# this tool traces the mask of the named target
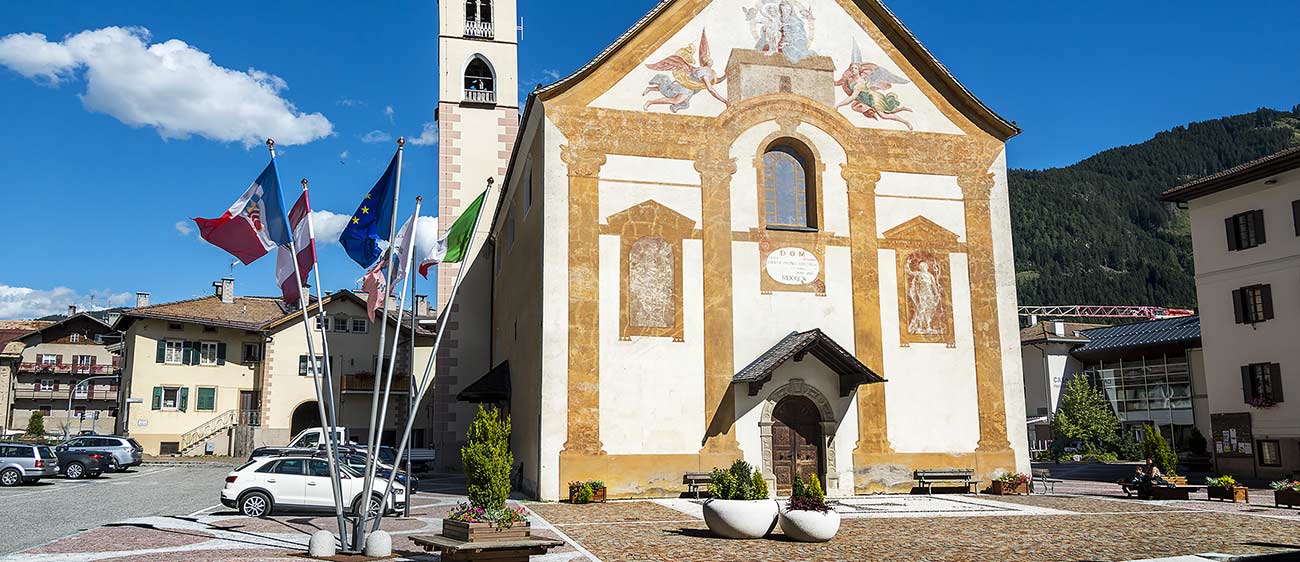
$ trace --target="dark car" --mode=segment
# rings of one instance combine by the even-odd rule
[[[105,451],[75,451],[54,449],[58,459],[59,473],[68,479],[95,478],[115,467],[111,460],[113,458],[112,453]]]

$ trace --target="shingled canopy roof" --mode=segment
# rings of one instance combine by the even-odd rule
[[[803,332],[792,332],[757,358],[733,377],[733,384],[748,383],[748,395],[756,396],[764,384],[770,380],[774,371],[792,357],[797,362],[802,361],[805,355],[810,353],[838,375],[840,380],[840,396],[845,397],[850,395],[858,385],[885,382],[885,380],[870,369],[819,329]]]
[[[503,361],[485,375],[463,389],[457,396],[458,401],[474,403],[492,403],[505,401],[509,399],[511,391],[510,373],[508,361]]]

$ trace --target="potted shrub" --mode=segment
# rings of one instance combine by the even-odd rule
[[[710,499],[703,504],[703,515],[709,530],[718,536],[735,539],[753,539],[762,538],[772,531],[777,522],[779,506],[775,500],[769,498],[766,484],[761,475],[754,472],[751,465],[742,460],[738,460],[727,470],[714,468],[710,481]]]
[[[1275,506],[1278,507],[1285,504],[1289,507],[1294,507],[1300,504],[1300,481],[1290,480],[1284,480],[1271,483],[1275,498]]]
[[[1030,477],[1024,473],[1014,472],[1010,472],[1002,475],[992,481],[991,492],[996,495],[1009,495],[1028,494]]]
[[[595,502],[605,502],[607,498],[607,492],[605,484],[599,480],[593,480],[589,481],[575,481],[569,483],[569,503],[580,504]]]
[[[841,520],[840,514],[826,504],[824,492],[816,475],[810,475],[806,485],[801,478],[796,477],[792,483],[792,495],[779,515],[779,521],[782,532],[794,540],[804,542],[825,542],[830,540],[837,534]]]
[[[522,507],[507,507],[506,502],[511,489],[510,474],[513,463],[513,456],[509,449],[510,417],[499,412],[495,407],[486,410],[480,405],[477,416],[469,428],[466,444],[462,448],[462,460],[466,476],[469,501],[458,504],[443,521],[443,536],[456,540],[471,542],[485,542],[523,540],[531,537],[527,510]]]
[[[1225,475],[1213,478],[1206,478],[1207,492],[1209,499],[1213,499],[1229,500],[1234,503],[1241,501],[1248,504],[1248,489],[1244,486],[1239,485],[1232,476]]]

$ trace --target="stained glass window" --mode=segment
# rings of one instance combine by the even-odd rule
[[[770,149],[764,154],[763,163],[764,197],[766,224],[773,226],[802,227],[813,227],[808,210],[807,177],[805,162],[801,156],[788,147],[778,146]]]

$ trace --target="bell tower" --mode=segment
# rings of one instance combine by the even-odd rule
[[[459,450],[466,426],[475,412],[469,404],[457,402],[455,394],[493,367],[488,363],[490,332],[489,314],[492,258],[489,252],[482,254],[519,125],[516,0],[440,0],[439,5],[439,98],[435,116],[439,129],[439,234],[444,233],[493,179],[494,190],[485,201],[466,261],[461,264],[443,264],[438,267],[437,312],[446,314],[446,323],[429,402],[432,426],[427,444],[451,454],[439,455],[438,462],[441,468],[455,468],[459,463]],[[467,268],[455,303],[447,303],[461,267]]]
[[[485,187],[489,178],[494,178],[496,187],[502,183],[519,124],[516,7],[515,0],[444,0],[439,3],[439,99],[436,114],[439,130],[439,229],[444,232]],[[457,264],[439,265],[437,311],[444,308],[459,268]],[[489,228],[488,221],[480,221],[470,256],[475,255]],[[483,216],[490,219],[495,209],[495,198],[484,203]]]

